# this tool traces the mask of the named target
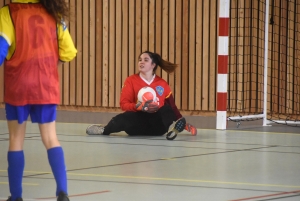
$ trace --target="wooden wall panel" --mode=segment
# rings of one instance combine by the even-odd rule
[[[115,52],[116,36],[116,17],[115,4],[116,6],[115,0],[109,0],[108,3],[109,7],[108,11],[109,13],[108,18],[109,16],[108,37],[108,58],[109,56],[108,63],[108,74],[109,72],[108,81],[109,79],[108,84],[109,84],[108,89],[109,93],[108,94],[108,106],[110,107],[114,107],[115,105],[115,99],[116,93],[115,88],[116,76],[115,78],[116,68],[115,64],[116,58]]]
[[[136,0],[135,3],[135,28],[135,39],[134,37],[135,43],[134,60],[133,66],[132,66],[134,69],[134,73],[138,72],[138,68],[137,64],[138,58],[142,50],[142,13],[142,0]]]
[[[69,78],[69,105],[74,106],[76,103],[76,60],[72,60],[70,63]],[[69,1],[70,9],[71,16],[69,24],[69,29],[70,33],[73,38],[76,38],[77,35],[76,30],[76,20],[74,16],[75,16],[76,10],[76,0],[71,0]]]
[[[114,56],[115,62],[115,67],[116,65],[115,72],[115,95],[114,106],[116,107],[120,107],[119,100],[120,100],[120,96],[122,84],[121,85],[122,79],[122,69],[123,67],[122,62],[121,58],[122,60],[122,7],[121,3],[116,2],[116,39],[115,58]]]
[[[181,75],[181,80],[184,82],[181,82],[181,105],[179,105],[180,108],[184,110],[188,110],[188,100],[191,94],[193,97],[193,93],[189,93],[188,84],[189,77],[188,73],[189,63],[189,51],[188,47],[189,41],[188,42],[189,36],[189,1],[183,1],[182,6],[182,45],[181,47],[182,51],[181,56],[182,58],[180,67],[181,71],[180,73]]]
[[[96,91],[95,92],[95,96],[96,106],[102,106],[102,99],[103,95],[102,91],[103,81],[102,83],[103,78],[103,74],[102,70],[103,64],[103,42],[104,44],[103,37],[103,1],[101,0],[97,0],[95,5],[96,9],[96,38],[95,45],[96,45],[95,49],[96,59],[95,63],[96,71],[96,78],[95,87]]]
[[[83,100],[83,88],[82,71],[84,64],[82,57],[83,47],[83,37],[82,39],[83,33],[83,28],[82,30],[83,23],[82,19],[83,15],[82,12],[82,6],[83,2],[78,0],[76,2],[76,38],[73,36],[76,48],[77,48],[77,55],[75,59],[76,61],[76,105],[81,106],[82,106]]]
[[[129,61],[128,70],[128,74],[131,75],[135,73],[135,67],[137,59],[135,56],[135,41],[136,43],[135,36],[135,0],[129,0],[129,51],[128,49],[129,55],[128,54]]]
[[[88,71],[88,76],[87,80],[88,84],[88,93],[89,91],[88,98],[88,105],[91,106],[95,106],[96,88],[96,67],[95,63],[96,55],[96,45],[95,47],[96,39],[96,2],[94,1],[90,1],[88,11],[89,11],[88,18],[88,23],[87,23],[89,27],[88,30],[88,52],[87,50],[88,56],[88,65],[84,67],[86,68],[90,71]]]
[[[176,51],[175,55],[175,63],[179,65],[179,66],[175,71],[175,81],[176,83],[174,93],[174,98],[178,108],[181,108],[182,100],[181,101],[182,93],[182,87],[181,89],[182,80],[180,74],[181,76],[181,70],[182,66],[181,64],[182,58],[181,60],[182,50],[182,46],[181,48],[182,40],[182,21],[176,19],[176,23],[175,34],[175,47]],[[180,17],[182,13],[182,0],[176,0],[176,17],[177,19],[178,14]]]
[[[296,49],[295,44],[293,37],[294,35],[294,31],[296,27],[294,21],[295,14],[294,16],[295,11],[296,7],[295,2],[289,2],[288,7],[288,9],[294,11],[294,12],[289,12],[288,17],[288,28],[289,26],[288,33],[288,38],[287,43],[289,55],[294,55]],[[286,92],[287,100],[286,104],[290,107],[288,107],[286,112],[288,113],[292,113],[293,111],[293,86],[293,69],[295,68],[290,68],[288,67],[287,70],[287,88]],[[293,56],[289,56],[287,60],[287,66],[295,66],[295,61]]]
[[[195,38],[195,69],[195,97],[195,106],[194,110],[201,110],[202,108],[202,91],[203,84],[202,80],[203,74],[202,75],[203,61],[202,57],[203,53],[203,20],[202,16],[203,12],[203,1],[196,1],[196,14],[195,18],[198,20],[195,20],[196,31]]]
[[[168,74],[158,68],[157,75],[162,77],[169,83],[179,109],[192,112],[197,111],[215,111],[215,98],[217,42],[218,3],[209,1],[185,0],[97,0],[92,0],[85,2],[81,0],[68,0],[71,12],[71,19],[69,23],[69,29],[78,51],[77,56],[72,62],[64,64],[59,70],[61,85],[61,108],[77,108],[85,110],[118,108],[121,89],[122,85],[127,77],[139,71],[137,64],[139,54],[143,51],[148,50],[158,53],[165,59],[175,63],[179,66],[173,74]],[[4,95],[0,93],[0,102]]]
[[[108,7],[109,1],[107,0],[103,0],[103,12],[102,10],[103,18],[103,25],[102,29],[103,33],[103,50],[102,52],[103,54],[102,78],[102,105],[100,106],[108,107],[109,105],[108,101],[109,87],[109,82],[108,84],[109,77],[108,79],[109,73],[109,64],[108,60],[109,44],[109,34],[110,36],[109,29],[109,10],[108,12],[109,5]]]
[[[188,110],[195,110],[195,93],[189,93],[189,91],[195,91],[195,64],[196,60],[195,53],[195,48],[196,24],[196,14],[196,2],[195,0],[191,0],[189,5],[189,31],[189,40],[188,63],[189,61],[188,66],[189,66],[187,70],[188,80]]]
[[[89,106],[89,91],[90,93],[89,86],[89,76],[89,69],[91,68],[89,65],[89,49],[90,51],[89,44],[89,3],[87,3],[83,2],[82,7],[82,23],[83,21],[82,28],[82,41],[83,39],[82,48],[83,48],[82,55],[82,101],[83,99],[82,105],[85,106]]]
[[[237,57],[237,33],[238,21],[235,19],[238,19],[237,14],[238,14],[237,7],[237,0],[231,0],[230,18],[236,20],[230,20],[229,39],[230,43],[229,48],[229,56],[228,77],[228,102],[227,107],[230,112],[236,108],[237,108],[237,100],[236,102],[237,96],[237,83],[236,79]]]
[[[298,0],[295,10],[297,14],[293,17],[294,21],[295,21],[294,38],[294,44],[295,50],[291,56],[293,58],[295,58],[293,62],[294,69],[293,67],[293,81],[294,88],[293,95],[293,100],[297,100],[298,101],[293,101],[292,107],[293,109],[293,114],[299,114],[300,103],[300,86],[299,88],[300,80],[300,56],[299,58],[300,52],[300,3]]]
[[[121,78],[122,76],[121,84],[121,88],[125,80],[129,75],[129,66],[130,68],[129,59],[129,55],[131,56],[134,54],[130,54],[129,51],[130,46],[129,45],[129,12],[131,12],[129,9],[129,1],[127,0],[124,1],[122,1],[121,6],[122,4],[121,10],[122,8],[123,13],[121,17],[123,19],[122,24],[122,33],[120,33],[122,37],[122,46],[121,48],[122,50],[120,54],[121,54],[121,58],[119,59],[121,67]],[[118,103],[119,105],[119,100]]]
[[[155,42],[155,52],[161,55],[162,51],[162,1],[164,0],[156,0],[155,7]],[[161,77],[162,75],[162,71],[159,67],[156,71],[156,74]]]
[[[169,11],[168,23],[169,33],[168,38],[165,40],[168,40],[168,60],[173,63],[175,63],[175,52],[176,54],[175,45],[175,33],[176,23],[175,19],[176,13],[175,0],[170,0],[169,3],[169,7],[168,5]],[[168,82],[170,86],[172,91],[174,92],[175,88],[175,73],[172,73],[168,75]]]
[[[256,112],[255,108],[257,108],[257,89],[258,85],[257,81],[258,65],[257,63],[258,59],[258,53],[259,47],[258,43],[259,41],[257,37],[252,37],[256,35],[257,35],[259,29],[258,25],[259,21],[259,14],[258,9],[254,9],[252,8],[257,8],[259,2],[255,1],[252,1],[249,7],[250,9],[249,15],[250,19],[250,26],[254,28],[249,30],[250,44],[251,45],[252,43],[252,47],[250,50],[250,55],[253,55],[253,57],[250,57],[249,63],[250,67],[250,80],[252,80],[251,85],[250,83],[249,106],[250,104],[249,112]]]
[[[141,5],[141,49],[142,51],[147,50],[148,50],[148,43],[150,42],[148,37],[149,29],[149,5],[148,0],[142,0]]]
[[[168,55],[169,39],[168,41],[169,35],[169,2],[163,0],[162,3],[162,22],[161,20],[162,26],[162,36],[161,34],[162,40],[162,46],[161,53],[160,53],[163,59],[168,60]],[[162,70],[161,73],[161,77],[168,82],[168,75],[166,72]]]
[[[209,31],[210,23],[209,14],[210,10],[209,9],[209,5],[210,1],[204,1],[203,4],[203,16],[202,14],[203,22],[203,32],[203,44],[202,42],[203,54],[203,63],[202,74],[203,72],[202,81],[202,110],[208,111],[209,105],[209,79],[210,75],[209,74],[210,63],[209,58]]]
[[[178,108],[191,114],[198,114],[208,112],[215,113],[216,108],[217,56],[219,1],[177,0],[94,0],[87,1],[78,0],[68,0],[72,15],[69,24],[69,29],[78,51],[76,58],[71,62],[59,67],[61,95],[61,107],[103,111],[110,109],[119,109],[119,101],[122,84],[128,76],[138,72],[138,57],[142,51],[149,50],[160,54],[163,58],[179,65],[174,74],[168,74],[158,68],[157,75],[162,77],[170,84]],[[241,111],[254,111],[262,107],[263,88],[261,84],[263,80],[260,75],[264,72],[258,66],[263,66],[264,43],[263,22],[264,16],[261,11],[264,7],[265,1],[231,0],[230,20],[230,39],[229,60],[228,107]],[[293,58],[300,53],[297,48],[299,42],[295,42],[292,37],[298,37],[297,27],[299,23],[298,16],[287,12],[286,8],[297,10],[300,6],[293,0],[274,1],[274,20],[278,23],[270,26],[269,54],[270,68],[268,73],[274,77],[269,79],[270,84],[268,89],[274,93],[275,97],[269,107],[279,112],[291,112],[291,109],[285,110],[284,105],[290,105],[294,108],[299,106],[292,100],[287,101],[287,97],[298,98],[295,92],[297,79],[295,75],[299,72],[288,66],[298,66],[299,61]],[[3,103],[3,68],[0,68],[0,102]],[[8,0],[0,0],[0,6],[11,1]],[[289,82],[278,81],[277,77],[285,78]],[[280,88],[283,84],[286,88]]]
[[[215,1],[210,1],[210,4],[209,9],[210,13],[209,18],[210,18],[209,33],[209,77],[209,83],[206,87],[209,92],[209,96],[208,98],[209,102],[208,107],[208,111],[215,111],[216,105],[216,95],[215,97],[216,91],[216,85],[217,81],[216,77],[217,71],[217,57],[216,55],[218,54],[217,47],[217,40],[218,34],[216,30],[217,26],[218,28],[218,15],[216,14],[219,10],[218,9],[217,2]]]
[[[149,0],[149,10],[148,8],[149,16],[149,20],[148,18],[149,23],[149,27],[148,31],[149,35],[149,40],[147,41],[148,45],[148,50],[152,52],[156,51],[155,50],[155,21],[156,13],[155,6],[156,0]]]
[[[251,74],[251,63],[250,65],[251,57],[250,53],[252,48],[252,47],[250,35],[252,27],[251,26],[251,1],[245,1],[244,7],[245,5],[244,14],[245,18],[244,29],[245,34],[244,35],[244,62],[243,60],[244,67],[243,86],[244,95],[243,99],[244,99],[243,111],[245,112],[249,112],[250,108],[250,96],[251,90],[250,92],[251,82],[250,76]]]

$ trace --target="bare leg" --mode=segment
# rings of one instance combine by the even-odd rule
[[[56,123],[54,120],[53,122],[41,124],[39,124],[39,127],[41,135],[42,141],[47,150],[51,148],[60,146],[60,144],[57,137],[56,130]]]
[[[23,150],[24,139],[25,135],[26,128],[26,124],[25,120],[22,124],[18,124],[18,121],[14,120],[12,121],[7,121],[9,132],[9,151],[18,151]]]

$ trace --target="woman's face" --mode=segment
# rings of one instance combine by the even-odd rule
[[[152,63],[152,59],[150,57],[147,53],[144,53],[140,55],[138,64],[139,68],[139,71],[143,73],[147,73],[150,72],[152,73],[155,66],[155,65],[156,64]]]

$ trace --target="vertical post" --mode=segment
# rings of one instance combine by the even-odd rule
[[[217,87],[217,112],[216,125],[216,129],[220,129],[225,130],[227,125],[227,84],[228,62],[228,56],[229,34],[229,20],[230,4],[230,0],[220,0],[219,19],[219,26],[218,49],[218,64]]]
[[[266,0],[266,8],[265,25],[265,36],[264,43],[265,41],[264,50],[264,86],[263,111],[263,116],[264,114],[263,121],[263,126],[266,126],[267,124],[267,90],[268,72],[268,37],[269,33],[268,29],[269,25],[269,0]]]

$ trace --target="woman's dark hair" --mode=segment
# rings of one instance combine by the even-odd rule
[[[68,20],[69,18],[70,13],[68,5],[65,0],[40,0],[40,2],[45,8],[48,12],[48,13],[54,17],[58,24],[59,23],[63,20],[61,19]]]
[[[175,71],[176,67],[178,67],[178,65],[162,59],[162,58],[159,54],[148,51],[145,51],[141,53],[140,56],[145,53],[149,55],[149,56],[152,60],[152,63],[155,63],[156,65],[153,70],[154,73],[159,65],[164,71],[166,71],[167,73],[171,73]]]

